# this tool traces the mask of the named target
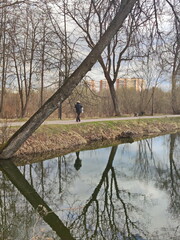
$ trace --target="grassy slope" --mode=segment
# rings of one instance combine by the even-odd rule
[[[16,154],[15,158],[19,160],[22,159],[32,159],[32,153],[35,157],[35,159],[43,159],[47,158],[51,156],[56,156],[65,154],[69,152],[76,151],[80,149],[88,149],[92,147],[99,147],[103,146],[110,145],[115,141],[115,143],[119,143],[123,141],[131,141],[146,137],[155,136],[176,131],[180,129],[180,117],[176,118],[148,119],[125,120],[117,121],[107,121],[84,123],[68,125],[43,125],[27,140]]]

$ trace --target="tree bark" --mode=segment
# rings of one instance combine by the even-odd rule
[[[109,88],[112,101],[114,109],[115,116],[121,116],[120,108],[119,105],[117,96],[116,91],[114,85],[116,81],[111,79],[110,72],[111,71],[107,71],[106,65],[105,65],[102,57],[101,56],[98,60],[104,72],[105,77],[108,83]]]
[[[1,15],[0,30],[1,28],[0,35],[0,40],[1,50],[2,60],[0,57],[0,61],[2,72],[0,77],[1,81],[1,89],[0,112],[1,117],[3,117],[4,101],[6,86],[6,74],[7,62],[8,60],[6,56],[8,55],[7,52],[7,46],[6,33],[7,23],[6,25],[7,18],[7,14],[6,9],[2,11]]]
[[[58,106],[58,102],[62,103],[65,99],[69,97],[73,90],[79,83],[86,74],[94,65],[105,48],[110,42],[112,38],[116,33],[121,26],[127,16],[131,11],[137,0],[123,0],[120,9],[117,13],[115,17],[106,31],[98,42],[89,54],[80,65],[74,72],[56,92],[52,95],[36,113],[12,136],[1,150],[0,153],[0,159],[6,159],[11,158],[13,155],[35,130],[46,120],[48,116],[56,110]]]
[[[114,83],[111,81],[112,82],[108,82],[111,96],[114,108],[114,109],[115,116],[119,116],[122,114],[120,112],[118,100],[115,88],[114,87]]]
[[[173,114],[179,114],[180,112],[179,107],[178,109],[177,98],[177,91],[176,80],[176,76],[173,75],[172,78],[172,87],[171,92],[172,96],[171,100],[172,102],[172,106]]]

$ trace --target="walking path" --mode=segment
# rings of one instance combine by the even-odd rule
[[[80,123],[75,121],[75,119],[73,120],[47,120],[43,123],[41,124],[44,125],[67,124],[80,124],[85,122],[89,122],[106,121],[111,121],[124,120],[139,119],[143,119],[160,118],[165,118],[180,117],[180,115],[162,115],[160,116],[150,116],[132,117],[120,117],[106,118],[88,119],[84,119],[82,118]],[[3,122],[5,123],[0,123],[0,127],[7,126],[5,125],[12,126],[21,126],[26,122]]]

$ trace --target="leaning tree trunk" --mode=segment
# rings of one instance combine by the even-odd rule
[[[74,89],[79,83],[86,74],[94,65],[105,48],[110,42],[112,38],[116,33],[122,25],[124,21],[127,16],[131,11],[137,0],[122,0],[121,6],[115,17],[108,28],[95,46],[89,54],[80,65],[74,72],[66,81],[44,104],[22,127],[18,129],[18,130],[8,141],[3,147],[0,152],[0,159],[6,159],[11,158],[13,155],[28,138],[47,118],[51,114],[58,108],[58,102],[62,103],[68,98]]]

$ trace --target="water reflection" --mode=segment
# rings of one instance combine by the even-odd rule
[[[62,240],[66,240],[68,239],[72,240],[76,239],[72,237],[69,230],[58,217],[39,195],[23,176],[23,175],[15,165],[10,161],[5,160],[7,161],[1,161],[0,164],[0,168],[2,172],[6,174],[6,175],[13,184],[23,195],[28,201],[37,211],[44,220],[57,234]],[[4,237],[4,230],[2,233],[2,240],[6,239],[10,239],[8,235],[5,239]],[[5,229],[3,225],[1,229]]]
[[[129,211],[132,211],[133,206],[126,204],[121,195],[128,194],[130,198],[132,197],[130,192],[126,193],[123,190],[122,194],[118,184],[116,172],[113,166],[113,162],[115,155],[117,151],[117,147],[113,146],[111,150],[107,164],[103,172],[99,182],[93,192],[91,196],[87,201],[81,212],[74,220],[71,224],[71,228],[76,229],[81,229],[82,233],[86,235],[85,239],[136,239],[136,236],[133,234],[132,229],[136,229],[138,232],[142,231],[137,222],[135,222],[131,219],[129,215]]]
[[[160,187],[168,192],[170,197],[170,204],[169,211],[172,212],[173,216],[177,216],[176,217],[180,216],[180,161],[178,162],[177,163],[177,158],[179,161],[180,152],[180,148],[178,148],[178,140],[176,143],[176,138],[180,139],[180,135],[176,134],[171,134],[170,138],[170,142],[169,161],[169,174],[161,173],[161,179],[163,179],[163,181],[159,181],[158,184],[161,183]],[[175,150],[178,149],[177,151]]]
[[[81,168],[82,164],[82,161],[79,156],[80,152],[76,152],[76,158],[74,166],[77,171]]]
[[[179,225],[180,215],[180,164],[179,160],[180,152],[180,133],[135,142],[97,150],[77,152],[39,163],[23,166],[18,168],[10,161],[0,161],[0,167],[2,172],[1,176],[0,207],[1,212],[0,219],[0,239],[5,240],[10,239],[17,240],[37,240],[41,239],[46,240],[64,239],[99,240],[143,239],[154,240],[162,239],[167,240],[171,239],[176,240],[180,239],[180,229]],[[33,207],[32,209],[16,190],[16,187]],[[47,224],[45,225],[37,215],[37,211]],[[8,180],[8,179],[14,184],[12,185]]]

